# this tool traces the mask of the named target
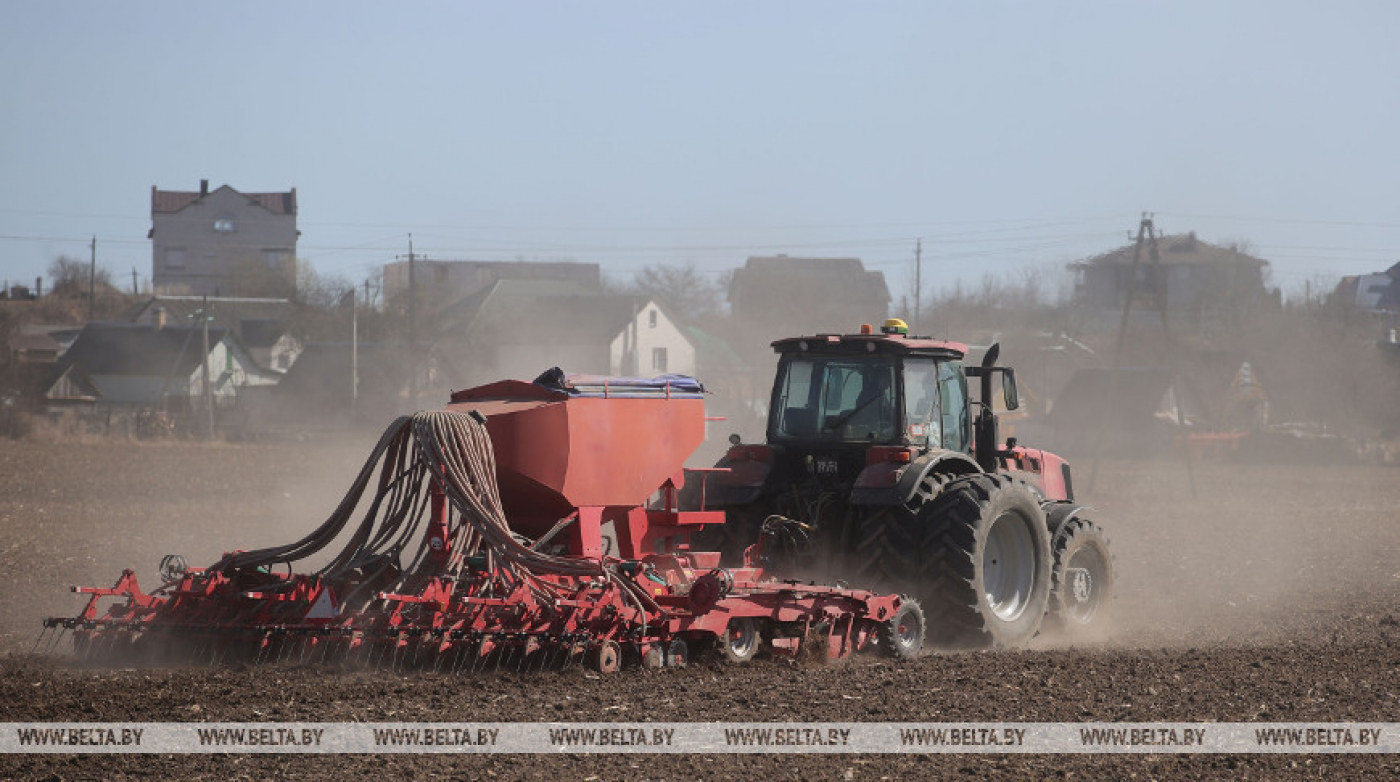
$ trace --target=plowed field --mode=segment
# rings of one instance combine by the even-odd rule
[[[0,700],[0,720],[697,721],[1400,721],[1400,470],[1375,467],[1196,465],[1194,498],[1180,462],[1102,467],[1094,487],[1079,486],[1112,537],[1120,577],[1115,626],[1107,638],[1067,642],[1043,637],[1025,651],[933,653],[902,665],[872,658],[828,667],[760,661],[737,669],[704,664],[680,671],[634,672],[602,678],[577,669],[526,676],[368,673],[286,665],[231,669],[91,670],[28,655],[43,616],[76,612],[81,600],[67,591],[69,584],[109,584],[127,566],[149,583],[163,553],[181,553],[195,565],[225,552],[298,538],[330,511],[369,449],[362,441],[260,445],[0,443]],[[132,756],[0,756],[0,778],[442,776],[470,778],[927,778],[1005,775],[1014,778],[1379,778],[1400,776],[1400,757],[1303,755],[1107,756],[723,756]]]

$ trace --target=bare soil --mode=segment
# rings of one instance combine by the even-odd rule
[[[1192,485],[1183,463],[1104,464],[1091,488],[1088,463],[1078,464],[1081,498],[1094,504],[1112,539],[1120,578],[1113,631],[1100,640],[1041,638],[1025,651],[933,653],[903,664],[869,658],[829,667],[761,661],[741,668],[702,664],[684,670],[595,676],[578,669],[531,675],[398,674],[283,665],[218,669],[95,670],[29,654],[43,616],[74,614],[82,599],[66,591],[71,584],[110,584],[126,566],[150,583],[161,555],[180,552],[194,564],[211,561],[227,550],[284,542],[302,534],[329,513],[367,452],[369,442],[349,439],[270,445],[0,443],[0,720],[230,720],[933,721],[1400,721],[1400,473],[1395,468],[1197,464]],[[24,778],[429,776],[523,778],[921,778],[1001,776],[1016,778],[1379,778],[1400,776],[1400,758],[1392,756],[1259,755],[1151,756],[410,756],[35,756],[0,756],[0,777]]]

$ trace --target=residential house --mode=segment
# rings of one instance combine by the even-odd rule
[[[65,361],[27,363],[12,367],[7,374],[4,388],[0,388],[0,403],[15,406],[22,412],[56,414],[64,412],[89,410],[102,400],[101,392],[81,368]]]
[[[226,185],[211,191],[207,180],[201,180],[199,192],[152,189],[151,216],[152,220],[153,284],[158,292],[173,294],[204,294],[216,296],[290,296],[296,288],[297,201],[295,188],[287,192],[242,193]]]
[[[1400,313],[1400,262],[1381,272],[1358,276],[1344,277],[1338,285],[1335,294],[1341,303],[1368,314],[1393,316]]]
[[[807,258],[779,255],[770,257],[749,257],[744,267],[735,270],[727,293],[732,317],[738,327],[755,331],[765,349],[771,340],[786,336],[815,333],[853,333],[864,323],[880,324],[887,316],[891,297],[882,272],[867,270],[858,258]]]
[[[18,331],[8,336],[8,348],[11,360],[18,363],[44,363],[56,361],[63,350],[63,346],[47,332]]]
[[[458,358],[458,366],[473,368],[469,380],[479,382],[505,378],[531,380],[553,365],[575,373],[648,376],[667,374],[695,374],[696,352],[694,344],[664,305],[648,296],[597,294],[571,281],[504,279],[458,303],[444,313],[442,347]]]
[[[502,280],[563,281],[589,292],[599,292],[602,287],[600,267],[597,263],[558,262],[436,260],[419,259],[412,264],[413,283],[419,291],[420,303],[437,304],[453,302],[481,291]],[[407,260],[384,265],[383,273],[384,299],[389,302],[396,301],[405,295],[410,285],[410,265]]]
[[[193,325],[197,323],[197,313],[207,307],[211,326],[230,330],[237,341],[249,354],[260,368],[275,373],[285,372],[296,360],[302,349],[301,341],[290,333],[290,325],[295,313],[295,306],[289,299],[216,297],[157,295],[136,303],[124,313],[121,319],[126,322],[156,325]]]
[[[115,323],[88,323],[64,356],[66,362],[79,366],[100,392],[105,404],[117,406],[195,408],[202,407],[206,358],[210,392],[217,406],[231,406],[242,388],[275,383],[277,378],[261,371],[227,328],[208,328],[208,353],[204,353],[204,336],[201,328],[195,326]]]
[[[1139,252],[1134,243],[1068,266],[1077,274],[1076,297],[1079,303],[1090,310],[1122,310],[1131,290],[1135,310],[1141,313],[1160,311],[1205,314],[1218,313],[1250,301],[1263,299],[1268,293],[1264,284],[1268,262],[1248,254],[1234,246],[1223,247],[1202,240],[1192,233],[1160,237],[1158,241],[1158,262],[1154,265],[1146,247]],[[1159,281],[1166,301],[1158,302]]]

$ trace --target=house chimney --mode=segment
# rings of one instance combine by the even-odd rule
[[[201,179],[200,184],[200,193],[201,197],[207,195],[209,191],[208,189],[209,181],[206,179]]]
[[[154,319],[156,330],[164,329],[166,327],[168,320],[168,314],[165,308],[161,306],[159,306],[154,309]]]

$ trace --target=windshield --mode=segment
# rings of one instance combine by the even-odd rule
[[[898,421],[894,361],[885,359],[819,358],[799,358],[788,361],[778,382],[774,424],[775,435],[786,438],[884,442],[894,440]]]

